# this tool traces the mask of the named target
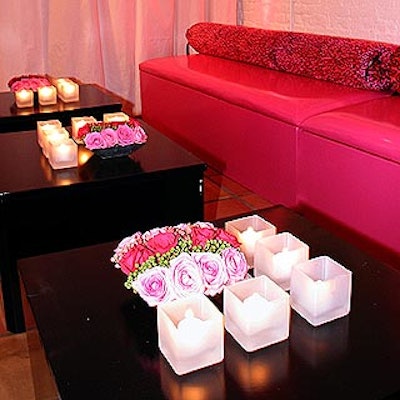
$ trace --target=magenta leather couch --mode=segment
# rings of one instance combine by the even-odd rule
[[[210,165],[270,201],[307,212],[313,210],[394,251],[400,252],[400,240],[394,240],[387,229],[389,220],[400,222],[395,200],[400,189],[394,189],[396,177],[400,172],[398,147],[393,148],[398,127],[397,114],[391,115],[399,100],[394,94],[398,88],[399,46],[385,43],[302,33],[285,32],[211,23],[198,23],[189,28],[186,34],[189,46],[195,50],[195,54],[146,60],[140,66],[142,111],[143,119],[186,147]],[[388,116],[385,120],[379,114],[386,111]],[[391,187],[384,185],[383,175]]]

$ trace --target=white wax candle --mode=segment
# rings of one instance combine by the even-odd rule
[[[255,243],[256,245],[257,240],[261,237],[261,233],[256,231],[255,231],[253,227],[249,226],[246,230],[240,233],[239,241],[242,243],[243,247],[243,251],[251,257],[254,253]]]
[[[74,150],[71,145],[62,141],[61,141],[57,143],[54,143],[55,148],[54,151],[55,156],[54,159],[55,162],[69,162],[73,160],[74,158]]]
[[[56,86],[46,86],[38,88],[38,94],[39,104],[42,105],[47,105],[56,104],[57,100],[57,91],[55,87]]]
[[[248,329],[248,334],[253,334],[258,332],[266,328],[269,316],[271,312],[271,303],[257,292],[252,294],[248,297],[243,300],[242,315],[241,317],[249,324]]]
[[[294,264],[298,261],[299,257],[299,252],[295,250],[293,251],[289,250],[288,247],[283,247],[282,251],[278,252],[273,255],[274,271],[274,278],[280,280],[290,279],[292,268]]]
[[[204,321],[194,316],[193,312],[190,308],[185,311],[185,317],[178,323],[177,328],[177,337],[179,345],[184,347],[184,351],[189,352],[192,354],[199,353],[204,350],[204,346],[206,338],[211,326],[210,321],[204,320]]]
[[[17,107],[21,108],[28,107],[32,107],[34,103],[34,95],[32,90],[27,90],[23,89],[16,92],[15,93],[15,98]]]
[[[72,81],[68,80],[63,80],[58,86],[58,94],[62,101],[65,102],[71,102],[78,101],[79,99],[79,85]]]

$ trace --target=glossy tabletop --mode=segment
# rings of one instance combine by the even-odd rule
[[[310,256],[328,255],[353,271],[353,290],[350,315],[314,328],[292,310],[289,339],[252,353],[246,353],[225,331],[225,357],[222,363],[178,377],[159,351],[157,341],[156,308],[151,308],[122,286],[125,278],[109,261],[115,242],[20,260],[18,265],[50,365],[62,399],[92,398],[101,399],[334,399],[383,399],[399,393],[400,327],[400,304],[399,299],[400,273],[371,258],[290,210],[278,206],[258,213],[277,227],[278,232],[288,231],[297,236],[310,246]],[[221,309],[222,298],[217,296],[214,300]]]
[[[168,138],[145,123],[140,122],[148,135],[148,142],[127,157],[102,160],[81,145],[79,149],[79,165],[75,168],[53,170],[38,145],[35,131],[0,134],[0,236],[0,268],[4,305],[8,330],[15,332],[24,332],[21,297],[15,260],[24,257],[115,240],[135,228],[148,230],[155,224],[172,224],[180,222],[182,218],[190,220],[203,218],[203,174],[206,166],[202,161]]]
[[[7,132],[12,132],[32,129],[36,129],[36,122],[39,120],[58,119],[65,125],[70,125],[70,121],[71,117],[80,116],[93,116],[102,121],[103,114],[108,113],[121,111],[122,105],[115,97],[104,92],[94,85],[90,84],[83,84],[78,86],[80,91],[79,101],[76,102],[66,103],[58,99],[56,104],[45,106],[35,105],[34,107],[22,108],[16,107],[14,95],[12,92],[0,92],[0,133]]]

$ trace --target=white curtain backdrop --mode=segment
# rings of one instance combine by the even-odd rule
[[[163,56],[184,54],[186,45],[185,30],[195,22],[208,21],[236,24],[237,18],[237,0],[12,0],[0,0],[0,91],[8,91],[7,81],[14,76],[25,74],[48,74],[59,77],[71,76],[88,83],[97,83],[114,92],[135,104],[134,114],[141,114],[138,64],[146,59]]]

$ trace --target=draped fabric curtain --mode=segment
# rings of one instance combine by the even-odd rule
[[[59,77],[71,76],[88,83],[97,83],[114,92],[135,104],[134,114],[141,114],[138,64],[145,59],[170,55],[184,54],[186,45],[185,34],[186,29],[195,22],[208,21],[236,24],[237,18],[237,0],[56,0],[0,0],[0,52],[1,56],[0,69],[0,90],[4,91],[8,90],[7,81],[14,76],[25,74],[48,74]]]

